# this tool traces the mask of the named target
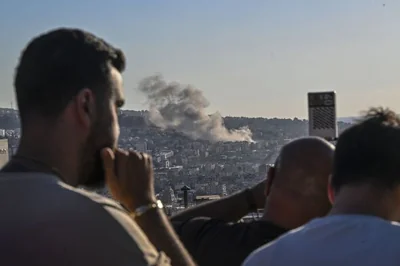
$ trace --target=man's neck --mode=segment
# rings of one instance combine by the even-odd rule
[[[396,213],[393,213],[393,208],[396,204],[396,200],[394,198],[396,192],[385,191],[377,189],[372,186],[365,186],[363,187],[346,187],[341,189],[339,193],[335,197],[335,201],[329,215],[339,215],[352,214],[376,216],[388,220],[398,220],[400,216]]]
[[[27,160],[31,160],[33,164],[36,164],[39,171],[48,172],[58,172],[61,179],[69,185],[76,186],[77,170],[76,172],[77,167],[75,159],[77,155],[72,153],[69,145],[65,145],[67,140],[58,138],[53,133],[45,135],[41,134],[41,136],[24,135],[21,139],[19,147],[16,156]]]
[[[309,215],[307,210],[299,206],[300,204],[289,203],[283,202],[279,200],[274,201],[272,198],[267,204],[263,215],[262,220],[270,222],[282,228],[289,230],[296,228],[304,224],[314,217],[313,215]]]

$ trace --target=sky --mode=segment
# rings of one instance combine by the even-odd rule
[[[128,60],[128,66],[124,76],[125,81],[126,109],[146,110],[145,97],[136,90],[138,82],[145,77],[159,72],[168,80],[190,84],[202,90],[210,103],[209,112],[219,111],[222,115],[268,117],[307,117],[307,92],[336,90],[338,116],[353,116],[371,106],[387,106],[399,111],[397,104],[400,98],[400,1],[352,0],[210,0],[195,1],[185,0],[37,0],[33,1],[19,0],[1,0],[0,5],[0,107],[15,106],[13,87],[13,73],[21,51],[31,38],[45,31],[62,26],[83,28],[104,38],[115,46],[124,50]]]

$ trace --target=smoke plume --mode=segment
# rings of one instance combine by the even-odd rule
[[[228,130],[223,124],[223,119],[219,113],[208,115],[205,110],[209,105],[208,101],[203,95],[202,91],[189,85],[185,85],[175,82],[166,82],[161,75],[155,75],[143,79],[139,84],[138,89],[146,95],[149,109],[149,114],[148,119],[154,125],[164,129],[173,129],[194,139],[199,139],[208,140],[213,142],[224,141],[243,141],[252,142],[252,132],[246,127],[234,130]]]

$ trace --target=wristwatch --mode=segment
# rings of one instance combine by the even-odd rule
[[[160,200],[156,200],[158,201],[149,204],[140,206],[134,210],[134,212],[130,214],[134,217],[134,218],[142,216],[142,215],[151,210],[156,209],[163,209],[164,207],[161,201]]]

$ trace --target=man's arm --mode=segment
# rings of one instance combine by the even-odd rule
[[[150,210],[135,219],[135,220],[144,232],[152,244],[157,247],[162,247],[164,252],[170,257],[173,265],[195,265],[187,251],[180,241],[178,237],[172,228],[168,219],[163,210],[159,209],[153,209],[155,210]]]
[[[239,266],[251,252],[268,242],[274,239],[286,231],[268,223],[255,221],[250,223],[228,223],[220,220],[209,218],[197,217],[184,222],[172,222],[176,229],[182,241],[187,249],[199,265],[216,266],[224,265],[235,266]]]
[[[242,191],[233,195],[217,200],[212,201],[194,206],[196,207],[189,208],[171,217],[171,221],[184,221],[196,217],[207,217],[222,220],[229,222],[236,221],[246,215],[250,210],[250,204],[248,198],[245,194],[249,192]]]
[[[265,186],[265,180],[252,188],[218,200],[207,202],[185,210],[171,217],[171,221],[184,221],[194,217],[206,217],[218,219],[230,222],[238,221],[241,218],[250,212],[254,211],[258,208],[263,208],[265,203],[265,198],[264,194]]]
[[[114,198],[123,204],[127,210],[134,214],[143,206],[155,203],[154,182],[153,170],[151,157],[143,153],[129,152],[118,149],[114,152],[106,148],[102,153],[104,170],[108,187]],[[166,216],[162,210],[155,208],[151,208],[145,212],[135,218],[137,223],[150,241],[159,251],[163,251],[170,258],[173,265],[182,266],[191,266],[195,264],[191,257],[183,246],[173,230]]]

